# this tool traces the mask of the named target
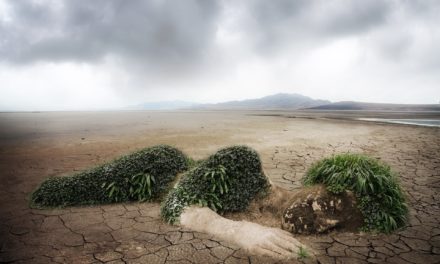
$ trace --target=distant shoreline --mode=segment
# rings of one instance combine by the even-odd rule
[[[417,126],[432,127],[440,127],[440,119],[395,119],[375,118],[360,118],[357,120],[373,122],[386,123],[396,124],[411,125]]]

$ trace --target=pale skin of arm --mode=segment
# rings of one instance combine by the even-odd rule
[[[185,208],[180,218],[180,224],[184,227],[196,231],[213,235],[217,239],[235,244],[252,254],[269,256],[279,259],[289,259],[298,257],[298,252],[301,247],[306,250],[309,256],[314,258],[313,252],[308,248],[297,240],[289,233],[277,228],[266,227],[258,224],[245,221],[234,221],[222,217],[210,209],[205,207],[192,206]]]

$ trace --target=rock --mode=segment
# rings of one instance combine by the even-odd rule
[[[284,211],[282,218],[282,228],[292,233],[306,234],[321,233],[326,232],[332,229],[342,229],[346,231],[355,231],[363,225],[363,218],[361,213],[357,208],[355,195],[349,191],[344,192],[338,195],[328,192],[324,186],[320,185],[308,187],[297,192],[291,199],[290,205]]]

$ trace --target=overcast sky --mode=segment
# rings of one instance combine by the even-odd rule
[[[259,97],[280,92],[298,93],[318,99],[403,103],[440,103],[440,1],[394,0],[343,1],[319,0],[257,0],[253,1],[165,0],[138,1],[112,0],[0,0],[0,110],[64,110],[113,108],[153,101],[182,100],[200,102],[212,102]]]

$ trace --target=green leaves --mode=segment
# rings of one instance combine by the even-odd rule
[[[314,164],[308,171],[303,180],[305,185],[310,185],[318,183],[324,183],[329,191],[337,194],[349,189],[354,192],[358,199],[358,205],[364,217],[364,231],[376,231],[388,233],[405,225],[407,218],[407,208],[404,195],[399,185],[396,177],[391,171],[389,166],[375,159],[361,155],[353,154],[342,154],[327,158],[322,160]]]
[[[172,223],[176,221],[180,215],[182,207],[194,204],[208,207],[217,212],[240,211],[246,209],[251,200],[257,195],[263,193],[269,185],[267,179],[263,173],[261,167],[261,163],[258,154],[253,150],[245,146],[235,146],[222,149],[201,163],[196,167],[183,175],[177,187],[171,191],[162,204],[161,213],[162,217],[167,221]]]
[[[85,205],[98,204],[136,200],[144,201],[156,198],[168,190],[170,184],[175,178],[178,173],[188,169],[188,158],[179,150],[170,146],[162,145],[158,145],[141,150],[119,158],[109,163],[101,165],[86,171],[81,172],[69,177],[56,177],[47,179],[32,195],[31,206],[47,207],[77,205]]]
[[[208,188],[198,189],[197,190],[185,187],[185,181],[177,186],[167,197],[162,206],[162,217],[168,222],[172,224],[176,222],[182,211],[185,206],[194,205],[198,205],[202,207],[208,207],[215,211],[217,211],[222,208],[221,201],[217,195],[220,191],[220,195],[228,192],[229,188],[227,186],[229,181],[229,177],[224,166],[220,165],[214,168],[207,168],[202,178]]]
[[[116,185],[116,182],[112,182],[107,184],[108,183],[104,182],[101,187],[105,189],[108,193],[109,198],[114,201],[117,202],[121,199],[122,194],[120,189],[121,188]]]
[[[309,257],[309,255],[305,248],[301,246],[299,246],[299,249],[297,253],[297,259],[299,260],[303,260]]]
[[[138,173],[132,177],[130,181],[130,186],[131,184],[129,195],[133,198],[138,200],[139,201],[145,201],[151,199],[153,191],[153,186],[156,182],[155,178],[151,174],[145,173]]]
[[[128,195],[131,200],[137,200],[142,202],[148,200],[152,198],[153,191],[155,186],[154,185],[156,182],[155,177],[147,173],[138,173],[129,178],[128,181],[129,188]],[[110,183],[103,183],[102,187],[107,191],[109,198],[116,202],[122,199],[118,196],[122,193],[119,192],[119,187],[115,181]]]
[[[216,190],[220,190],[220,194],[228,193],[229,189],[228,185],[230,185],[230,180],[228,175],[226,172],[226,168],[222,165],[218,165],[217,167],[213,168],[207,168],[207,172],[204,175],[204,180],[209,181],[209,182],[212,187],[210,191],[214,193]]]

